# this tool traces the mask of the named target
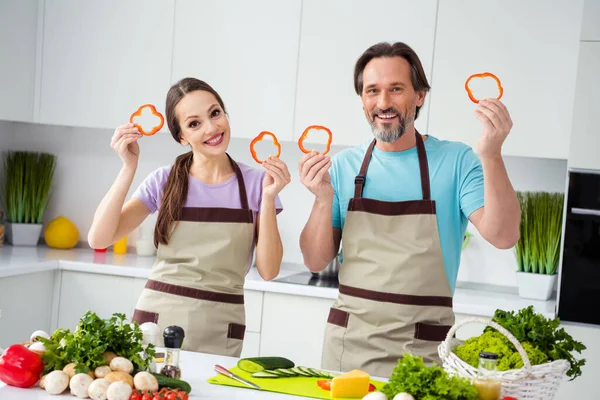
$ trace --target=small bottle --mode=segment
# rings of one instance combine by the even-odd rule
[[[161,374],[174,379],[180,379],[181,375],[181,370],[179,366],[179,357],[181,348],[185,334],[183,329],[178,326],[169,326],[163,331],[163,336],[165,348],[165,355],[164,362],[165,364],[161,370]]]
[[[479,398],[481,400],[499,400],[501,395],[501,381],[497,370],[498,354],[487,352],[481,352],[477,375],[473,382],[473,386],[478,390]]]

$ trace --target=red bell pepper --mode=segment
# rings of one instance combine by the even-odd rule
[[[20,344],[15,344],[7,348],[0,357],[0,380],[8,385],[23,388],[27,388],[31,387],[37,383],[44,368],[44,365],[41,356]]]

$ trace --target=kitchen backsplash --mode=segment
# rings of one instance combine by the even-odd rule
[[[58,161],[52,195],[45,218],[46,222],[61,214],[72,220],[79,227],[81,240],[85,241],[97,205],[112,183],[121,165],[118,157],[109,146],[112,130],[54,126],[0,121],[0,150],[29,150],[50,152],[58,156]],[[301,153],[293,143],[283,146],[281,158],[287,162],[292,176],[292,183],[282,191],[281,198],[285,211],[279,215],[279,224],[284,246],[284,262],[302,263],[302,257],[298,244],[299,235],[309,215],[313,197],[302,185],[299,180],[297,165]],[[458,281],[512,286],[516,286],[515,270],[516,266],[512,250],[499,250],[486,243],[478,234],[471,224],[468,229],[473,235],[463,254]],[[566,160],[557,160],[511,157],[504,158],[512,182],[516,190],[534,190],[564,192],[567,164]],[[176,156],[187,150],[174,142],[169,134],[159,134],[151,138],[144,138],[140,141],[141,151],[140,163],[130,194],[153,169],[172,163]],[[250,155],[248,149],[249,140],[231,139],[230,153],[236,160],[256,166]],[[340,151],[342,147],[332,147],[332,153]],[[155,216],[146,222],[150,228]],[[365,141],[369,138],[369,132],[365,132]],[[431,133],[442,140],[444,136]]]

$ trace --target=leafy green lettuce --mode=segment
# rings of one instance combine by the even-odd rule
[[[382,388],[382,393],[386,395],[391,400],[396,394],[404,392],[411,394],[415,399],[422,400],[432,400],[436,399],[455,400],[476,400],[478,397],[478,393],[475,387],[471,385],[469,380],[467,379],[449,375],[442,367],[436,365],[430,366],[426,366],[421,357],[408,354],[404,354],[403,358],[399,359],[398,364],[394,369],[391,377],[387,384]]]

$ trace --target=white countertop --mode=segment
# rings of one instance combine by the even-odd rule
[[[242,399],[246,400],[261,399],[301,399],[306,397],[295,396],[235,387],[210,384],[206,380],[216,375],[213,367],[218,364],[226,368],[231,368],[236,366],[238,359],[229,357],[190,352],[181,351],[180,364],[182,372],[182,379],[189,383],[192,388],[189,398],[194,399],[233,400]],[[47,392],[36,386],[26,389],[11,387],[0,382],[0,399],[13,400],[46,400],[66,398],[77,399],[66,390],[61,396],[48,395]],[[373,378],[382,381],[386,379]]]
[[[110,250],[104,253],[95,253],[92,249],[79,248],[68,250],[56,250],[44,246],[30,247],[15,247],[6,245],[0,248],[0,278],[46,271],[63,270],[131,277],[146,279],[150,273],[155,257],[138,256],[134,254],[120,255],[113,254]],[[545,302],[520,298],[515,288],[462,284],[458,283],[454,296],[454,313],[491,317],[497,308],[508,311],[521,309],[531,305],[539,312],[550,318],[555,318],[555,298]],[[256,268],[252,268],[246,278],[245,289],[252,290],[331,299],[335,299],[338,293],[338,289],[272,281],[264,281],[259,275]],[[283,263],[277,279],[308,271],[303,265]]]

